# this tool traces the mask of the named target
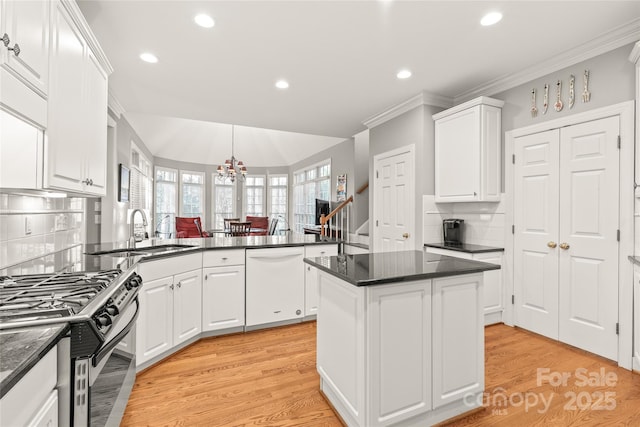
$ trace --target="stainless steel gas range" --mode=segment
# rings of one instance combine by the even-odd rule
[[[123,414],[135,377],[135,356],[134,327],[139,308],[137,295],[143,279],[133,271],[127,274],[118,269],[93,272],[66,272],[55,274],[38,274],[11,276],[0,276],[0,330],[65,322],[70,323],[70,331],[63,344],[68,344],[68,365],[62,369],[63,380],[58,383],[64,385],[60,402],[60,425],[89,426],[118,425]]]

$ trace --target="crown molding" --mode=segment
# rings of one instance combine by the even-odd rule
[[[636,42],[640,39],[640,17],[628,23],[613,29],[590,41],[557,55],[537,65],[529,67],[525,71],[504,75],[454,97],[456,104],[480,96],[491,96],[521,85],[554,72],[600,55],[631,43]],[[634,51],[640,48],[636,45]]]
[[[441,118],[450,116],[451,115],[479,105],[483,105],[501,108],[504,106],[504,101],[488,97],[481,96],[483,97],[478,97],[440,112],[432,115],[433,120],[437,120]]]
[[[87,22],[75,0],[62,0],[62,3],[74,22],[78,27],[90,48],[103,68],[107,76],[111,74],[114,70],[107,57]]]
[[[635,64],[640,65],[640,41],[638,41],[634,46],[629,56],[629,61],[630,61]]]
[[[453,107],[453,99],[424,91],[406,100],[366,119],[362,122],[366,127],[370,129],[399,116],[421,105],[427,105],[445,108]]]
[[[108,108],[113,114],[117,119],[120,119],[121,115],[126,111],[122,105],[120,103],[113,95],[109,90],[108,95]]]

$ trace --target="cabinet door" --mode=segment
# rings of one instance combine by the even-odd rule
[[[313,315],[317,315],[319,298],[318,293],[318,269],[307,264],[305,264],[305,308],[304,315],[307,316]]]
[[[368,289],[368,335],[367,340],[370,368],[367,376],[370,380],[371,402],[371,425],[391,425],[429,410],[432,404],[431,393],[431,309],[432,301],[430,280],[410,283],[374,286]]]
[[[301,247],[293,247],[289,248],[275,248],[246,250],[246,322],[247,326],[264,324],[298,318],[302,318],[304,306],[304,268],[303,259],[305,250]]]
[[[83,100],[83,85],[85,70],[85,46],[84,39],[61,2],[55,2],[52,12],[51,68],[48,107],[48,138],[45,144],[45,186],[72,191],[82,191],[83,184],[86,152],[83,137],[84,133],[83,112],[81,108]]]
[[[84,179],[89,179],[89,184],[84,187],[85,192],[97,195],[106,195],[107,137],[107,106],[108,102],[107,83],[107,77],[94,54],[88,49],[86,76],[86,81],[83,104],[86,118],[83,124],[85,131],[85,143],[88,150],[86,154],[86,169]]]
[[[177,345],[200,333],[201,329],[202,315],[201,297],[202,295],[202,269],[179,274],[174,276],[174,328],[173,345]]]
[[[139,365],[168,350],[172,347],[173,327],[173,277],[168,277],[144,282],[139,294],[140,310],[136,325],[136,363]]]
[[[58,427],[58,393],[56,389],[54,389],[49,396],[44,404],[27,426],[30,427]]]
[[[466,201],[474,201],[478,199],[480,188],[480,107],[476,106],[436,121],[435,126],[435,202]]]
[[[634,324],[633,365],[633,369],[639,371],[640,371],[640,266],[635,266],[634,269],[634,318],[635,326]]]
[[[41,175],[39,171],[37,159],[43,142],[43,131],[3,111],[0,111],[0,188],[16,188],[37,189],[41,183]]]
[[[484,289],[483,293],[484,299],[484,312],[485,314],[497,312],[503,309],[502,273],[502,272],[502,269],[498,270],[494,270],[483,272],[483,281]],[[492,253],[490,254],[478,254],[474,255],[473,259],[479,261],[493,264],[502,265],[502,255],[499,253]]]
[[[42,96],[46,96],[48,84],[49,48],[49,35],[50,9],[51,1],[35,1],[1,0],[0,5],[0,36],[5,33],[10,39],[9,47],[13,47],[17,44],[20,50],[19,55],[15,55],[15,51],[9,51],[2,45],[3,52],[0,56],[0,63],[30,87]]]
[[[202,316],[202,327],[203,331],[219,330],[243,326],[245,322],[245,269],[244,265],[207,268],[203,269]]]
[[[484,389],[484,331],[482,299],[482,274],[458,276],[433,280],[432,295],[433,316],[432,321],[433,345],[433,407],[436,408],[457,400],[463,399],[465,395],[480,392]]]

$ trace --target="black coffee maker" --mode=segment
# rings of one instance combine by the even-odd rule
[[[460,219],[443,219],[443,236],[444,244],[453,245],[461,245],[464,240],[464,220]]]

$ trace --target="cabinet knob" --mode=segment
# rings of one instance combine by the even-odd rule
[[[8,46],[10,42],[10,39],[7,33],[4,33],[2,37],[1,39],[0,37],[0,41],[2,41],[5,47],[9,47]]]
[[[405,239],[409,238],[409,233],[406,233],[406,232],[402,234],[402,237]]]
[[[178,282],[177,284],[178,288],[181,288],[181,282]]]
[[[172,290],[174,290],[174,285],[172,284],[168,287]]]
[[[11,48],[8,48],[8,50],[13,51],[15,56],[18,57],[21,51],[21,50],[18,44],[17,43],[13,45],[15,46]]]
[[[557,247],[557,246],[556,242],[552,241],[551,241],[547,243],[547,246],[552,249]]]
[[[571,247],[570,246],[568,243],[564,242],[559,245],[561,249],[566,250],[567,250]]]

